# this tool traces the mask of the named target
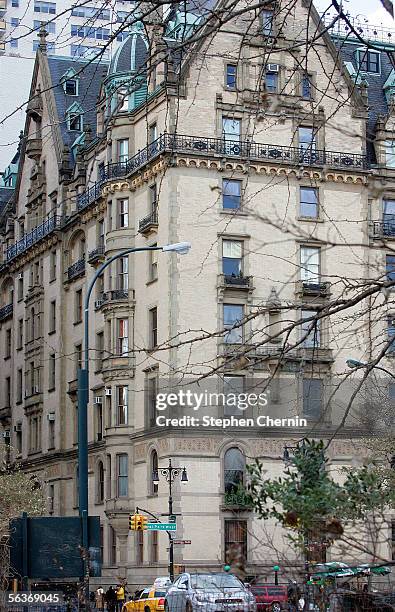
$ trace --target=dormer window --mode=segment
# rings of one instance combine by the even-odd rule
[[[67,95],[73,96],[77,96],[78,94],[78,81],[75,79],[68,79],[64,84],[64,90]]]
[[[82,131],[83,127],[83,110],[81,106],[76,102],[66,111],[67,130],[72,131]]]
[[[357,49],[357,56],[359,68],[360,72],[366,72],[374,74],[380,74],[380,53],[376,51],[369,50],[365,48]]]

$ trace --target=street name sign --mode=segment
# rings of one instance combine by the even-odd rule
[[[147,530],[158,531],[176,531],[177,527],[176,523],[169,523],[149,522],[151,523],[147,523]]]
[[[176,545],[189,545],[191,544],[191,540],[183,540],[173,539],[173,544]]]

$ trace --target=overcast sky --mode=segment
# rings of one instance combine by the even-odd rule
[[[372,25],[383,25],[384,27],[395,28],[395,23],[391,16],[383,8],[380,0],[343,0],[344,9],[354,16],[360,15],[362,16],[366,16]],[[314,0],[314,2],[320,13],[331,5],[331,0]]]

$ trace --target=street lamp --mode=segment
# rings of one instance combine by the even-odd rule
[[[188,482],[188,478],[186,468],[173,467],[170,458],[168,467],[159,467],[152,473],[152,481],[154,485],[158,485],[160,481],[159,475],[163,476],[167,482],[169,486],[168,509],[169,520],[172,520],[173,513],[172,485],[176,478],[180,477],[180,481],[184,483]],[[171,581],[174,582],[174,554],[173,541],[170,531],[169,534],[169,573]]]
[[[187,254],[192,245],[188,242],[181,242],[162,246],[136,247],[124,249],[108,259],[98,268],[88,286],[85,298],[84,309],[84,330],[83,334],[84,356],[84,367],[78,369],[77,380],[78,430],[78,470],[79,492],[79,513],[82,520],[82,551],[84,559],[85,599],[89,601],[88,530],[88,429],[87,414],[89,398],[89,302],[95,283],[109,265],[116,260],[129,254],[136,252],[160,250],[164,252],[175,252],[181,254]]]

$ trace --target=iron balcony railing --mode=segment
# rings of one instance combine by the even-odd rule
[[[128,296],[129,296],[128,290],[121,289],[117,289],[115,290],[111,290],[106,292],[102,294],[101,298],[102,302],[103,303],[111,301],[123,301],[128,300]]]
[[[372,222],[373,238],[380,238],[384,237],[391,238],[395,238],[395,218],[394,220],[384,221],[376,221]]]
[[[70,266],[67,270],[67,276],[69,281],[70,281],[84,274],[85,272],[85,260],[86,259],[82,258]]]
[[[252,277],[248,276],[234,275],[220,275],[224,277],[223,278],[224,284],[227,286],[234,286],[240,288],[240,287],[245,288],[249,288],[251,284]]]
[[[105,249],[104,245],[100,245],[88,253],[88,262],[94,262],[98,260],[103,258],[105,253]]]
[[[13,303],[10,303],[0,308],[0,321],[4,321],[5,320],[13,315]]]
[[[302,280],[304,281],[298,281],[298,292],[305,294],[318,295],[328,295],[330,291],[330,282],[326,282],[314,281]]]
[[[141,233],[147,230],[152,226],[157,226],[158,224],[158,213],[157,209],[155,209],[148,215],[139,221],[139,232]]]
[[[61,216],[52,216],[47,219],[41,224],[30,231],[19,241],[7,248],[6,255],[6,261],[9,261],[25,251],[55,230],[61,227]]]
[[[127,176],[138,170],[158,155],[165,152],[212,155],[282,163],[293,165],[322,166],[326,165],[335,168],[364,170],[369,167],[367,156],[360,154],[328,151],[312,148],[307,149],[271,144],[262,144],[247,140],[241,141],[236,141],[217,138],[171,134],[161,134],[158,138],[126,161],[117,162],[106,165],[101,174],[100,180],[87,190],[77,196],[77,209],[81,210],[100,197],[102,185],[106,181]]]

